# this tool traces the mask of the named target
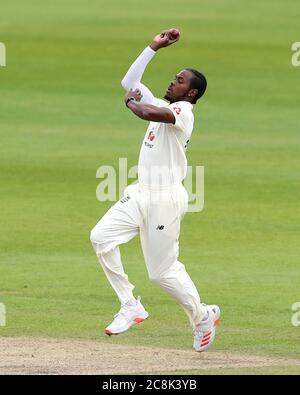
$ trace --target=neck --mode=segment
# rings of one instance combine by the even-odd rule
[[[183,98],[179,98],[176,100],[169,100],[170,105],[171,104],[179,101],[186,101],[192,104],[192,101],[190,97],[185,97]]]

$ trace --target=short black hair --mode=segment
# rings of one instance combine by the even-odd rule
[[[203,96],[206,90],[207,86],[207,81],[204,75],[200,72],[192,68],[187,68],[184,70],[191,71],[189,72],[193,73],[193,77],[191,81],[191,85],[190,85],[192,89],[196,89],[198,90],[198,94],[193,98],[192,104],[195,104],[199,98]]]

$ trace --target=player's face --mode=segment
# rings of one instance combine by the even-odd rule
[[[179,72],[171,82],[165,93],[165,94],[164,98],[172,103],[178,101],[182,100],[186,100],[189,97],[188,94],[191,88],[190,87],[191,81],[193,77],[193,73],[187,70],[182,70],[184,71]]]

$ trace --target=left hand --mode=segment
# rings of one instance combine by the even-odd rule
[[[127,99],[131,97],[134,97],[135,100],[139,102],[140,102],[143,96],[142,95],[140,90],[139,89],[135,89],[135,90],[130,89],[127,93],[124,98],[124,102],[126,103]]]
[[[173,44],[179,40],[180,36],[180,33],[176,38],[172,39],[171,39],[169,35],[174,29],[170,29],[162,31],[160,34],[159,34],[155,36],[150,44],[150,47],[155,51],[159,50],[161,48],[169,46]]]

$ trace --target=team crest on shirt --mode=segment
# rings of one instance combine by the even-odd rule
[[[155,135],[153,131],[150,131],[147,137],[147,140],[148,140],[151,142],[155,139]],[[151,144],[147,141],[146,142],[145,140],[144,144],[146,147],[151,148],[155,145],[153,144]]]
[[[153,131],[150,131],[147,138],[148,140],[153,141],[155,139],[155,135],[154,135]]]

